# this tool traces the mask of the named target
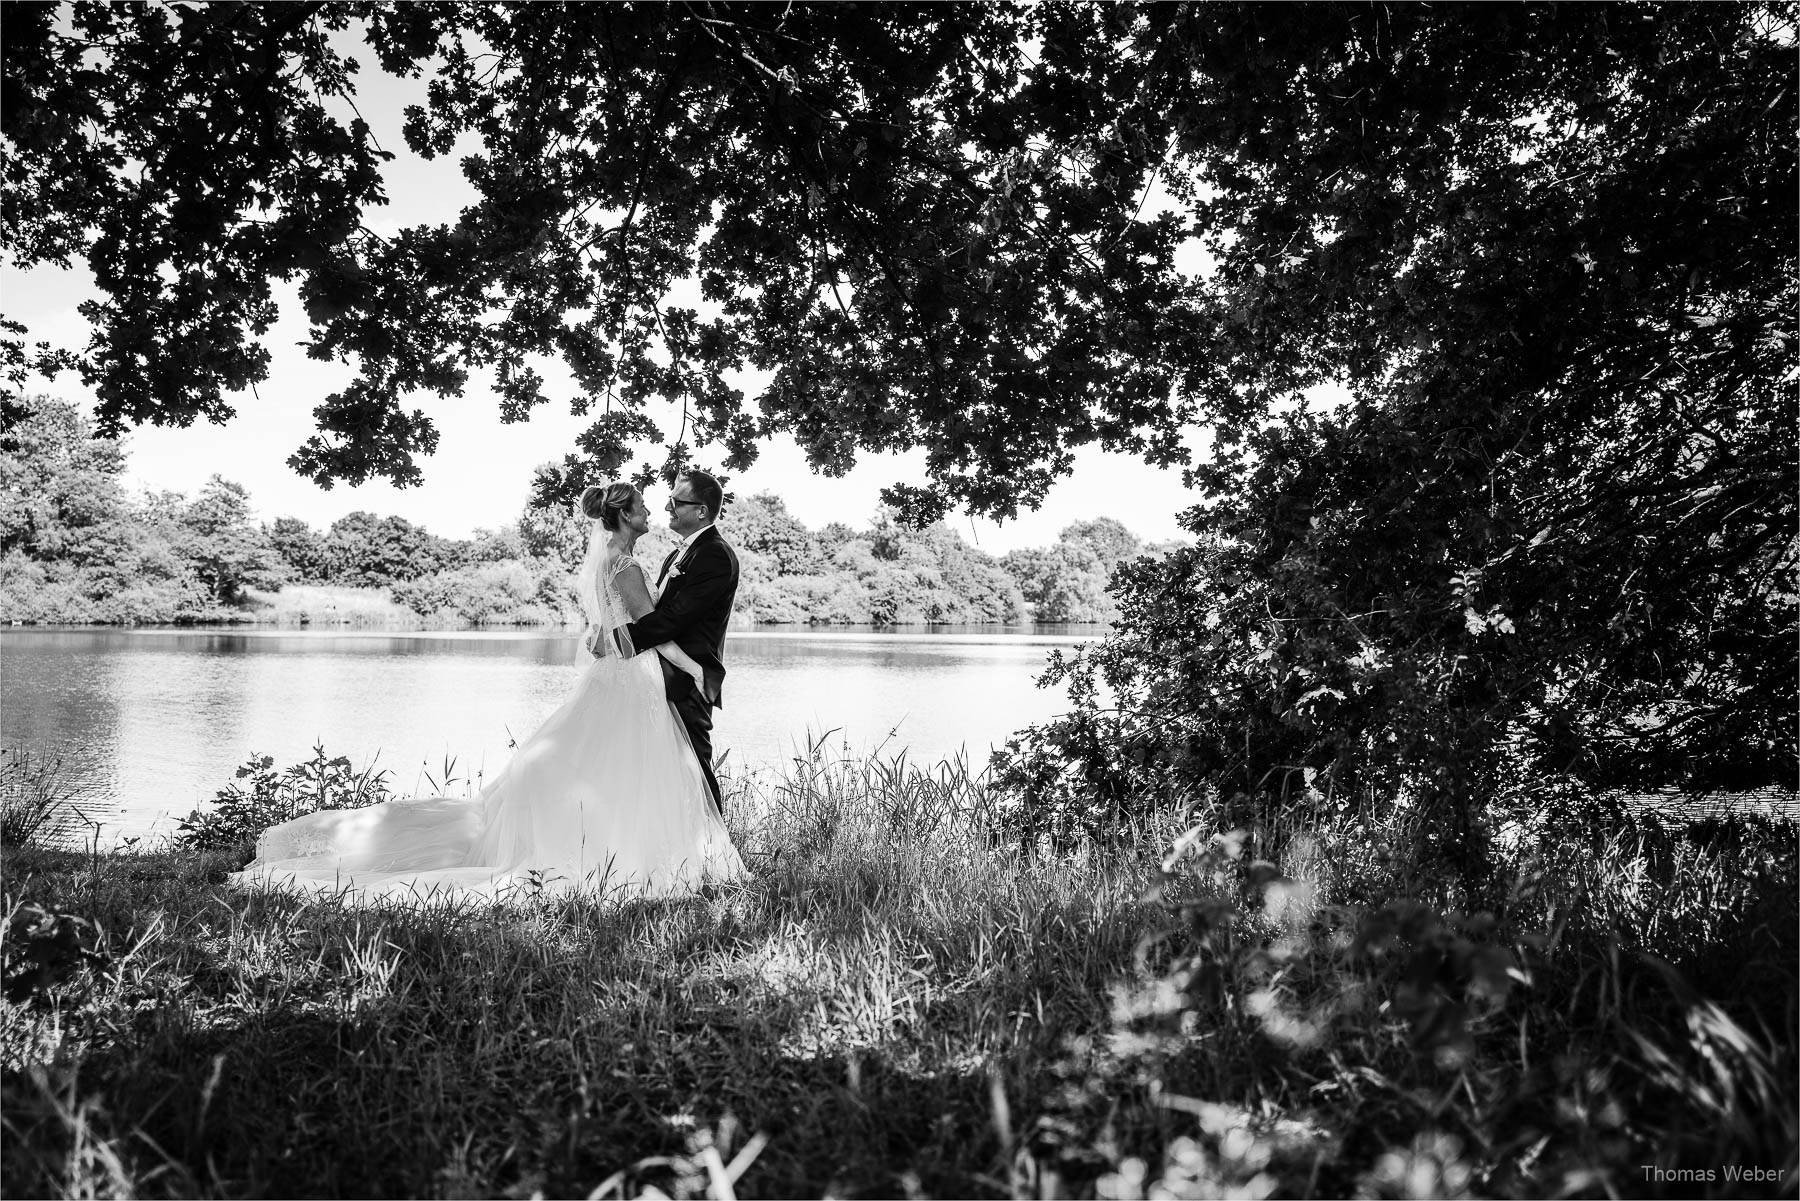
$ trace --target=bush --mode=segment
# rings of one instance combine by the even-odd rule
[[[7,1002],[42,1001],[57,986],[70,983],[86,969],[100,975],[109,969],[113,960],[106,950],[106,935],[92,922],[80,915],[23,903],[12,910],[0,935],[0,973]]]
[[[566,591],[559,571],[542,562],[513,559],[495,562],[483,562],[426,576],[393,586],[391,598],[422,616],[451,613],[472,624],[559,625],[566,615],[555,601]]]
[[[373,764],[355,772],[346,757],[327,757],[320,744],[315,744],[313,758],[277,773],[270,755],[255,755],[235,771],[235,778],[249,785],[231,784],[216,794],[210,811],[195,810],[179,823],[176,843],[194,849],[240,848],[253,844],[261,833],[272,826],[318,810],[362,808],[390,799],[387,770],[376,771]]]

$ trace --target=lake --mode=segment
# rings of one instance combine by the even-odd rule
[[[453,793],[495,771],[509,757],[509,740],[526,736],[563,700],[585,658],[576,630],[513,632],[362,632],[277,629],[11,628],[0,629],[0,746],[34,751],[68,748],[103,840],[160,834],[233,779],[234,769],[255,754],[269,754],[280,769],[310,757],[315,742],[359,768],[372,761],[390,772],[390,787],[402,794],[439,791],[450,759]],[[931,763],[965,750],[976,767],[1014,730],[1062,712],[1067,696],[1035,685],[1050,651],[1098,638],[1104,626],[863,629],[764,627],[730,632],[724,707],[716,716],[715,748],[736,771],[776,767],[818,735],[854,752],[907,750],[911,761]]]

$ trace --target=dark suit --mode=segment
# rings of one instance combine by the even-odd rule
[[[679,549],[664,560],[657,583],[667,580],[652,612],[623,628],[636,651],[643,652],[672,641],[702,666],[705,683],[703,696],[689,675],[661,659],[666,692],[686,727],[716,807],[722,812],[722,795],[712,767],[712,708],[722,707],[722,684],[725,673],[722,651],[739,577],[738,556],[712,526],[699,533],[683,555]],[[678,571],[670,576],[677,554],[681,554]]]

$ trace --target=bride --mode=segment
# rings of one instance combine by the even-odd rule
[[[363,896],[500,895],[523,886],[656,896],[692,894],[704,881],[738,879],[745,867],[712,803],[693,745],[666,694],[659,656],[703,683],[700,664],[671,642],[656,646],[655,653],[622,658],[612,632],[651,611],[653,603],[644,573],[632,553],[649,526],[649,510],[637,488],[617,483],[584,491],[580,509],[595,522],[578,584],[593,654],[569,698],[524,742],[502,772],[475,797],[406,798],[359,809],[318,811],[270,828],[259,837],[254,860],[231,880],[320,893],[352,892]]]

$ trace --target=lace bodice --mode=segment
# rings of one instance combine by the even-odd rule
[[[642,569],[634,555],[623,553],[615,556],[608,562],[604,557],[595,569],[596,579],[595,597],[598,611],[590,616],[591,623],[602,631],[609,632],[627,624],[631,621],[629,610],[625,604],[619,586],[620,577],[635,567],[641,574]],[[618,649],[611,639],[601,639],[602,657],[619,654]],[[647,576],[644,583],[649,587]]]

